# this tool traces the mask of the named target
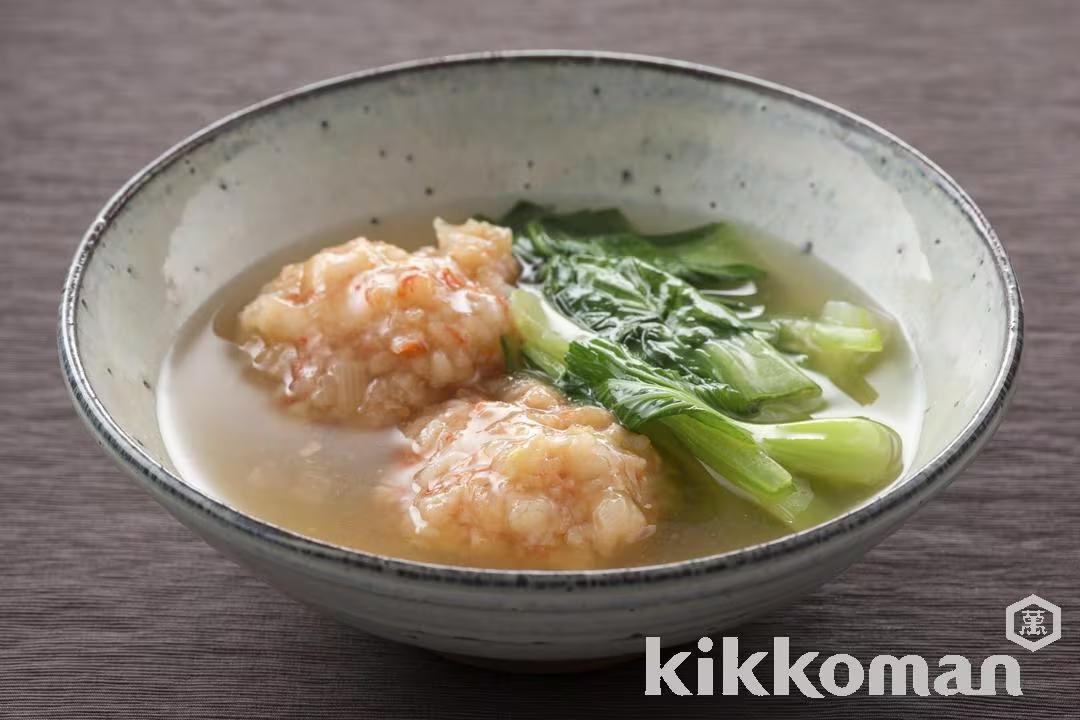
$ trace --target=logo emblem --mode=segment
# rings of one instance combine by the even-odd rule
[[[1053,643],[1061,637],[1061,608],[1033,594],[1006,607],[1006,638],[1032,652],[1036,651]]]

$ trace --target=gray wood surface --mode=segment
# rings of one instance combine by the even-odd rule
[[[382,717],[739,716],[1080,717],[1080,474],[1080,372],[1080,3],[1064,0],[961,2],[536,2],[124,2],[120,0],[0,0],[0,679],[0,717]],[[1028,309],[1025,361],[1012,410],[991,445],[951,488],[847,573],[797,605],[739,630],[744,645],[765,648],[772,635],[791,635],[794,647],[869,657],[880,653],[967,654],[1015,653],[1022,662],[1025,697],[1012,699],[829,699],[806,705],[792,699],[645,698],[639,662],[575,677],[507,676],[470,668],[345,629],[287,601],[204,545],[134,487],[96,447],[74,418],[59,376],[54,347],[55,309],[64,269],[78,237],[114,188],[169,144],[229,111],[304,82],[387,62],[460,51],[517,47],[601,48],[666,55],[727,67],[792,85],[850,108],[899,133],[951,171],[988,213],[1015,262]],[[1032,656],[1003,639],[1003,608],[1034,591],[1064,607],[1064,639]]]

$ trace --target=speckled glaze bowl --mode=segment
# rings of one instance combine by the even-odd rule
[[[527,52],[486,54],[418,62],[350,75],[296,90],[230,116],[178,144],[135,176],[107,204],[79,246],[64,287],[59,326],[60,356],[76,407],[104,448],[160,503],[206,541],[299,601],[379,636],[473,659],[548,663],[590,660],[641,653],[645,634],[678,644],[731,626],[792,601],[847,567],[950,482],[989,438],[1003,412],[1021,354],[1021,299],[1007,256],[983,215],[955,183],[921,154],[888,133],[837,107],[769,83],[711,68],[651,58],[595,53]],[[178,328],[205,299],[253,261],[322,230],[409,209],[431,216],[446,206],[486,206],[520,195],[539,201],[601,199],[620,205],[657,200],[671,208],[703,210],[749,223],[796,244],[812,241],[815,254],[868,291],[903,324],[919,358],[929,400],[914,463],[899,481],[870,502],[820,527],[744,550],[674,564],[609,571],[563,572],[474,570],[404,561],[342,549],[272,526],[221,503],[178,475],[159,436],[153,383]]]

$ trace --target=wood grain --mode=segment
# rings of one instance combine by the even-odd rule
[[[0,394],[0,718],[123,717],[556,717],[582,714],[813,717],[861,717],[870,713],[912,717],[1080,717],[1080,501],[1078,495],[1080,401],[1080,239],[1080,4],[1066,0],[958,2],[579,2],[209,2],[126,3],[119,0],[0,0]],[[460,51],[522,47],[602,48],[666,55],[732,68],[798,87],[855,110],[909,139],[954,174],[988,213],[1014,260],[1028,309],[1025,360],[1013,408],[993,442],[953,486],[854,568],[798,605],[740,630],[743,646],[765,649],[772,635],[790,635],[796,649],[854,653],[865,660],[880,653],[1022,654],[1023,698],[794,700],[745,698],[645,699],[638,662],[578,677],[501,676],[351,632],[291,603],[210,550],[141,493],[107,460],[75,420],[59,376],[54,347],[55,310],[62,275],[79,235],[115,187],[167,145],[228,111],[304,82],[387,62]],[[1003,607],[1034,591],[1064,607],[1064,639],[1032,656],[1003,639]]]

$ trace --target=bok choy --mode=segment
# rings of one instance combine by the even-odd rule
[[[565,316],[656,366],[679,373],[690,373],[714,386],[710,401],[718,409],[744,417],[800,419],[821,402],[822,389],[799,365],[822,373],[857,401],[866,405],[877,396],[863,376],[883,347],[888,325],[884,318],[867,309],[843,302],[827,302],[820,319],[771,317],[749,303],[756,280],[765,276],[740,246],[738,229],[727,223],[712,223],[673,233],[650,235],[639,231],[616,209],[586,210],[560,214],[524,201],[516,205],[500,222],[514,230],[514,253],[525,269],[524,281],[541,285],[546,298]]]
[[[595,332],[570,324],[530,291],[518,290],[511,295],[511,313],[521,340],[520,351],[528,362],[572,398],[605,406],[628,428],[673,443],[735,489],[786,523],[792,523],[808,503],[807,489],[795,477],[844,484],[875,484],[895,478],[900,466],[900,439],[890,428],[866,418],[831,418],[774,424],[742,422],[718,410],[731,386],[659,367]]]

